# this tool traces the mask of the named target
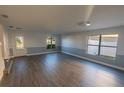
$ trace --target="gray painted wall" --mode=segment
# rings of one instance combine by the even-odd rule
[[[119,26],[121,27],[116,27],[103,29],[99,30],[81,32],[73,33],[62,35],[62,51],[73,54],[80,56],[86,57],[91,59],[101,61],[101,62],[116,66],[120,67],[124,67],[124,26]],[[91,35],[98,35],[101,34],[119,34],[118,42],[117,53],[117,57],[114,59],[109,59],[104,57],[96,56],[88,54],[87,53],[87,44],[88,36]]]
[[[25,31],[8,31],[9,45],[9,55],[12,56],[23,56],[28,54],[32,54],[36,53],[34,54],[46,52],[59,51],[61,50],[60,45],[60,37],[61,39],[60,35],[54,35],[56,38],[56,47],[57,45],[56,49],[46,49],[46,44],[47,46],[46,39],[52,34],[46,33],[45,33],[38,31],[29,31],[31,32]],[[24,38],[24,49],[16,49],[16,45],[15,38],[17,36],[23,36]]]

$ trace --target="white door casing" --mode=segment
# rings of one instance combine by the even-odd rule
[[[5,67],[4,66],[4,61],[2,55],[2,43],[0,41],[0,80],[1,80],[3,75],[3,71]]]

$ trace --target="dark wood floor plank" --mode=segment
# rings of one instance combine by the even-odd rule
[[[91,62],[84,60],[71,56],[65,54],[57,53],[52,53],[54,54],[49,54],[33,56],[22,57],[16,58],[14,59],[14,63],[10,74],[6,76],[4,76],[1,82],[1,86],[10,87],[93,87],[100,86],[111,87],[118,86],[116,87],[124,86],[124,72],[111,68],[101,65]]]

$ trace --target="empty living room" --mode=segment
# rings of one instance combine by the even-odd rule
[[[124,5],[0,5],[0,87],[124,87]]]

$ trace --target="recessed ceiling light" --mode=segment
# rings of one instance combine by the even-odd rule
[[[90,26],[91,24],[88,20],[85,24],[86,26]]]
[[[4,14],[0,15],[4,18],[8,18],[8,15]]]

